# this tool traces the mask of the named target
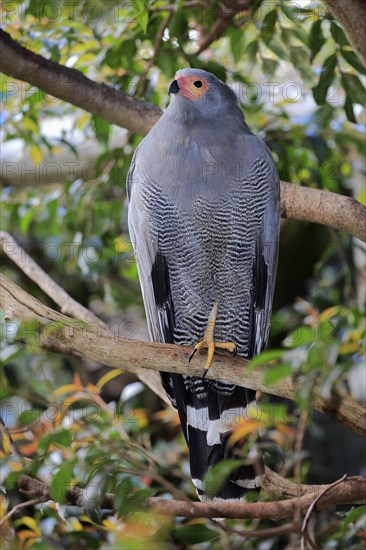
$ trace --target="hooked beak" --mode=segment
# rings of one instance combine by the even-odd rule
[[[169,96],[171,93],[174,94],[178,93],[180,90],[177,80],[174,80],[170,85],[168,91]]]

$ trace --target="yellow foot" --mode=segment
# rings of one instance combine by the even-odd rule
[[[203,379],[205,377],[212,363],[213,358],[215,350],[215,348],[224,349],[236,354],[236,345],[232,342],[214,342],[214,334],[215,324],[217,316],[218,306],[218,302],[215,302],[210,314],[205,332],[202,340],[197,343],[189,359],[189,363],[196,352],[202,349],[207,348],[208,352],[207,358],[203,375]]]

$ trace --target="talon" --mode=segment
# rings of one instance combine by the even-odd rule
[[[206,376],[208,372],[208,368],[204,368],[203,375],[202,374],[202,378],[203,380]]]
[[[188,362],[190,363],[192,359],[197,351],[197,348],[195,347],[192,352],[189,358]]]
[[[237,353],[237,346],[235,346],[235,348],[233,352],[233,357],[236,357]]]
[[[217,300],[214,304],[209,316],[206,329],[204,333],[203,338],[200,342],[197,343],[194,349],[189,358],[189,364],[197,351],[203,348],[208,348],[208,353],[204,371],[202,378],[206,378],[207,372],[211,365],[213,360],[215,349],[216,348],[224,349],[236,355],[237,351],[236,345],[232,342],[214,342],[214,333],[216,320],[218,309],[218,303]]]

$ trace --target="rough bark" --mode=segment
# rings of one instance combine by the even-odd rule
[[[336,486],[322,486],[322,489],[297,497],[286,500],[271,502],[244,503],[236,502],[195,502],[174,500],[157,497],[148,498],[144,503],[144,507],[151,509],[160,514],[172,516],[217,518],[254,519],[269,519],[276,520],[293,517],[295,511],[304,512],[311,506],[315,499],[319,498],[316,504],[316,510],[333,509],[335,505],[362,501],[366,500],[366,479],[360,476],[345,479]],[[50,500],[49,487],[46,483],[23,474],[19,481],[18,485],[21,491],[28,496],[39,497],[45,500]],[[66,498],[69,505],[84,506],[87,502],[83,490],[77,487],[69,487]],[[114,494],[106,494],[100,507],[114,510]]]
[[[337,19],[344,29],[347,35],[349,41],[355,50],[362,62],[366,67],[366,5],[365,0],[324,0],[324,2],[328,7],[332,14]]]
[[[29,83],[37,87],[46,93],[70,103],[104,119],[110,122],[126,128],[133,132],[144,134],[152,127],[161,115],[161,111],[157,106],[134,99],[123,92],[103,83],[97,83],[84,76],[80,71],[60,65],[37,54],[25,48],[11,38],[8,33],[0,29],[0,44],[1,48],[0,65],[0,71],[12,77]]]
[[[200,376],[203,372],[205,355],[197,355],[192,363],[188,365],[188,359],[193,349],[189,347],[124,339],[110,334],[98,326],[78,322],[45,306],[4,276],[0,274],[0,306],[3,310],[7,319],[18,320],[25,322],[32,320],[39,324],[31,338],[43,348],[88,359],[113,368],[122,368],[135,373],[138,368]],[[284,379],[273,385],[268,385],[263,382],[264,371],[272,365],[262,365],[254,369],[248,368],[250,362],[241,358],[234,358],[217,354],[213,364],[207,374],[207,379],[218,379],[256,390],[294,400],[297,381],[295,376]],[[312,402],[314,408],[329,415],[359,434],[366,435],[366,409],[364,405],[348,397],[325,399],[315,393]],[[257,419],[260,420],[260,408],[259,406]],[[25,326],[25,336],[30,334]],[[22,325],[20,325],[20,337],[22,334]]]

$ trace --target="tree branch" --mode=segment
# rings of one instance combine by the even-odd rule
[[[364,65],[366,66],[366,6],[364,0],[324,0],[325,5],[326,4],[333,15],[343,27],[346,33],[350,43],[353,47]]]
[[[362,501],[366,499],[366,479],[360,476],[342,479],[337,486],[325,486],[321,493],[317,492],[309,493],[297,498],[273,502],[242,503],[238,502],[194,502],[174,500],[157,497],[149,497],[142,506],[152,509],[159,514],[173,516],[192,517],[248,519],[267,519],[276,520],[293,517],[295,508],[304,513],[316,501],[316,510],[322,510],[332,508],[336,505]],[[18,482],[19,490],[26,495],[46,500],[51,499],[49,492],[49,485],[27,475],[23,475]],[[79,506],[83,506],[88,502],[83,490],[77,487],[69,487],[66,497],[68,504]],[[107,509],[114,509],[114,494],[106,494],[100,506]]]
[[[291,218],[299,220],[317,223],[340,230],[345,231],[365,242],[366,242],[366,208],[360,203],[353,198],[318,189],[310,188],[284,182],[281,182],[281,216],[284,218]]]
[[[141,134],[146,134],[163,113],[157,106],[134,98],[103,83],[95,83],[76,70],[62,66],[28,50],[12,39],[9,34],[0,29],[0,44],[2,52],[0,59],[0,71],[15,78],[25,81],[52,95],[75,105],[101,117],[110,122]],[[352,198],[328,192],[281,182],[281,206],[282,216],[321,224],[346,231],[366,242],[366,208]]]
[[[104,330],[112,336],[114,335],[109,329],[107,325],[89,310],[77,302],[46,273],[25,251],[9,233],[0,231],[0,248],[26,275],[42,289],[44,293],[52,299],[60,308],[63,313],[68,314],[79,320],[90,323],[94,326]],[[170,406],[170,402],[164,390],[163,390],[159,374],[154,372],[147,372],[142,369],[138,369],[134,372],[145,385],[146,385],[164,401]]]
[[[31,320],[38,322],[39,328],[35,334],[41,347],[52,350],[93,360],[106,366],[123,368],[134,373],[139,368],[198,376],[202,376],[204,362],[202,358],[195,358],[194,364],[188,364],[188,357],[192,351],[191,347],[123,339],[110,334],[99,327],[91,325],[85,326],[45,306],[4,276],[0,274],[0,305],[4,311],[7,319],[17,319],[25,322]],[[207,373],[207,378],[223,380],[241,386],[294,400],[296,388],[296,377],[288,378],[272,385],[263,384],[264,371],[271,365],[263,365],[254,369],[248,368],[250,362],[241,358],[234,358],[216,354],[214,363]],[[334,397],[326,399],[319,395],[315,395],[312,403],[314,408],[329,415],[359,434],[366,435],[365,406],[349,397]],[[22,338],[22,324],[19,331]]]
[[[46,93],[70,103],[104,119],[108,121],[126,128],[133,132],[144,134],[152,127],[161,115],[161,111],[157,106],[134,99],[123,92],[103,83],[97,83],[84,76],[80,71],[60,65],[28,50],[12,39],[8,33],[0,29],[0,44],[1,48],[0,71],[17,79],[25,81],[37,87]]]

